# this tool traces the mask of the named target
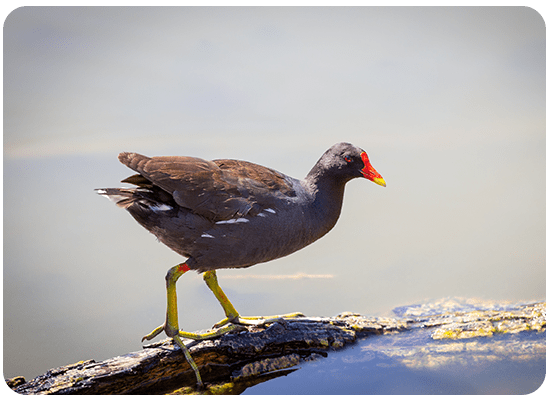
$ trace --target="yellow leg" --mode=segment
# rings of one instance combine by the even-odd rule
[[[241,317],[227,297],[219,285],[217,279],[216,270],[208,271],[203,274],[203,278],[207,285],[214,294],[223,308],[226,315],[226,318],[217,323],[212,327],[215,329],[227,325],[230,327],[229,323],[244,325],[258,325],[276,321],[284,318],[305,317],[302,313],[298,312],[289,314],[261,317]]]
[[[218,283],[216,272],[215,270],[211,270],[213,271],[208,271],[203,274],[203,278],[205,282],[210,289],[212,291],[224,310],[226,316],[230,322],[239,318],[239,314],[234,307],[225,294],[221,288]]]
[[[176,266],[170,269],[166,276],[167,304],[166,319],[164,324],[156,328],[150,333],[142,338],[142,341],[152,339],[164,331],[168,337],[172,337],[181,349],[194,372],[196,376],[198,386],[202,387],[203,385],[199,370],[190,353],[181,338],[187,338],[197,340],[203,340],[217,337],[231,331],[237,330],[242,328],[234,325],[230,325],[226,327],[204,334],[199,334],[187,332],[179,330],[177,304],[176,281],[186,272],[190,270],[185,263]]]

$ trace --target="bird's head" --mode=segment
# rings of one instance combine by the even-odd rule
[[[377,184],[386,187],[385,181],[379,173],[374,168],[371,164],[368,155],[364,150],[349,143],[338,143],[333,146],[322,156],[317,165],[319,168],[319,172],[324,170],[327,174],[335,177],[344,182],[357,177],[363,177]]]

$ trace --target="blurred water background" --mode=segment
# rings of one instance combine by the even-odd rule
[[[119,151],[134,151],[149,155],[191,155],[208,159],[235,158],[258,163],[302,179],[324,151],[336,142],[347,141],[365,149],[387,183],[386,189],[360,179],[347,184],[342,216],[333,231],[316,243],[288,257],[248,269],[218,271],[220,284],[242,315],[267,315],[299,311],[312,316],[328,316],[348,311],[381,316],[396,307],[449,296],[513,302],[545,299],[545,28],[543,18],[533,9],[522,7],[471,8],[283,7],[76,8],[24,7],[11,12],[4,21],[3,262],[3,372],[6,379],[20,374],[29,379],[54,367],[88,359],[100,360],[141,349],[141,337],[163,322],[165,311],[164,276],[169,267],[184,261],[137,224],[129,214],[93,192],[95,188],[114,187],[132,172],[117,161]],[[188,273],[178,283],[180,326],[189,331],[208,328],[224,315],[199,275]]]

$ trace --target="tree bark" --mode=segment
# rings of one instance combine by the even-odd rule
[[[415,315],[414,308],[409,310],[398,319],[389,318],[367,317],[352,313],[345,313],[329,318],[296,318],[283,320],[264,326],[248,327],[247,331],[227,334],[217,339],[200,341],[185,341],[200,371],[210,393],[225,393],[238,394],[251,385],[289,373],[300,363],[326,356],[327,351],[342,348],[362,338],[372,335],[395,334],[410,329],[433,329],[432,340],[457,340],[479,336],[489,336],[529,330],[545,331],[545,302],[517,307],[510,311],[493,310],[449,311],[436,315]],[[6,381],[19,394],[145,394],[192,393],[196,385],[195,375],[180,350],[168,339],[160,342],[145,346],[143,350],[119,356],[100,362],[89,360],[52,369],[28,382],[21,376]]]

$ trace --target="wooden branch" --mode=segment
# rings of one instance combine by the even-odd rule
[[[273,323],[262,327],[248,327],[247,331],[225,335],[214,340],[194,341],[188,340],[186,344],[199,368],[210,393],[238,394],[252,384],[290,373],[299,363],[325,356],[328,350],[342,348],[360,338],[375,334],[395,333],[412,329],[434,329],[433,339],[457,339],[475,336],[483,336],[529,329],[545,330],[545,302],[532,305],[524,306],[512,311],[499,311],[495,310],[462,312],[450,312],[434,316],[404,317],[400,319],[365,317],[358,314],[344,313],[332,318],[295,318]],[[143,350],[116,357],[100,362],[89,360],[53,369],[26,383],[22,377],[12,378],[7,383],[19,394],[143,394],[188,393],[195,391],[195,376],[180,350],[168,339],[146,346]],[[223,382],[232,382],[229,386],[223,386]]]

